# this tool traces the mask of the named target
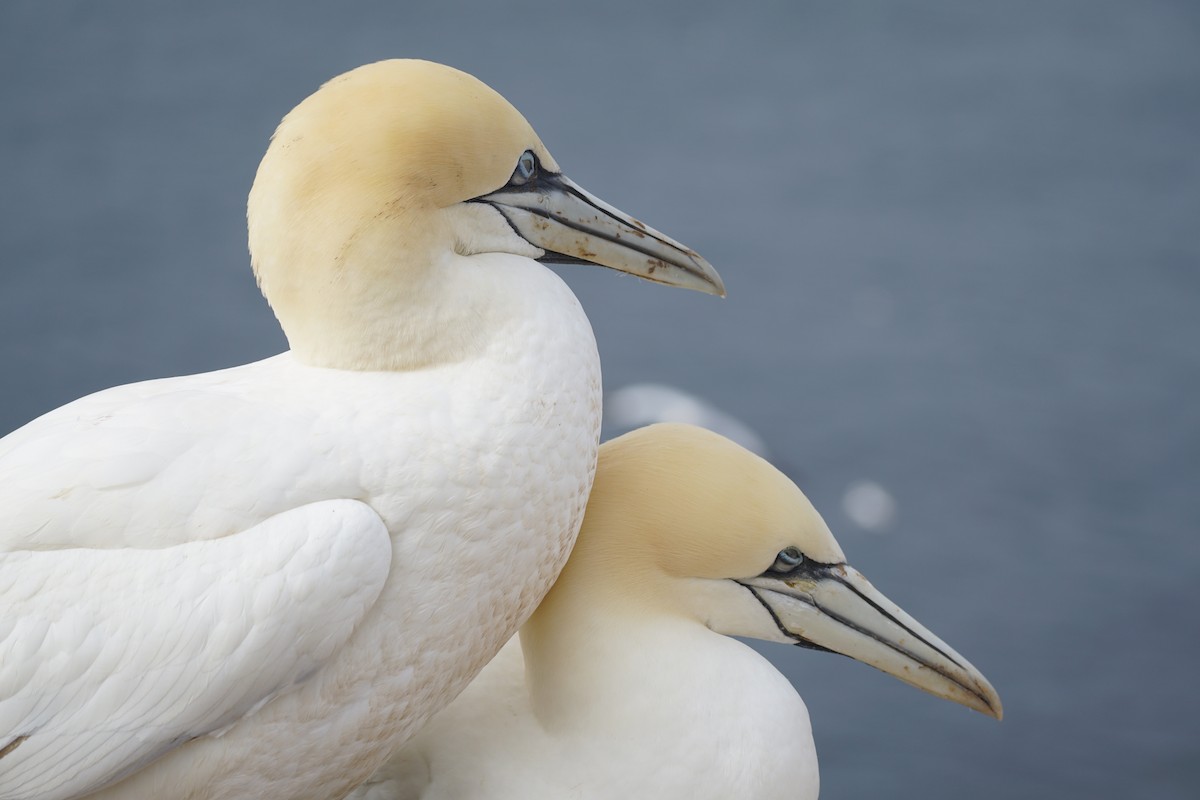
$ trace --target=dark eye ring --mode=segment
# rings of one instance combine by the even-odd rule
[[[772,565],[769,571],[777,573],[789,573],[804,561],[804,557],[797,547],[788,547],[778,553],[775,561]]]
[[[538,166],[538,162],[535,154],[531,151],[527,149],[519,158],[515,169],[510,180],[510,185],[522,185],[532,179],[536,174]]]

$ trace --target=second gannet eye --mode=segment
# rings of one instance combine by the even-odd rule
[[[779,573],[786,573],[790,572],[803,562],[804,557],[797,547],[788,547],[778,553],[775,561],[769,569],[770,572]]]
[[[510,180],[510,185],[522,185],[534,177],[537,171],[538,163],[536,156],[532,151],[528,150],[519,157],[516,167]]]

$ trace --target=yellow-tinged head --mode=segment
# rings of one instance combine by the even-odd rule
[[[379,368],[365,349],[425,347],[438,331],[415,332],[411,321],[397,326],[393,318],[453,306],[457,297],[446,289],[445,269],[454,269],[454,259],[499,252],[546,261],[588,261],[670,284],[721,292],[720,280],[710,266],[690,250],[595,199],[567,179],[524,117],[496,92],[464,72],[421,60],[391,60],[360,67],[328,82],[284,117],[260,165],[248,203],[249,242],[255,274],[299,357],[316,364],[351,368]],[[423,363],[420,352],[395,361],[398,368]]]
[[[271,249],[272,222],[295,229],[295,215],[319,210],[341,216],[343,204],[374,214],[446,207],[483,195],[506,184],[523,152],[531,149],[549,169],[558,167],[525,118],[494,90],[470,75],[443,65],[418,60],[391,60],[365,65],[330,80],[290,112],[279,125],[260,167],[249,202],[251,252]],[[271,219],[286,212],[286,220]]]
[[[574,624],[583,616],[609,615],[616,621],[660,616],[691,620],[722,634],[752,637],[838,652],[869,664],[929,692],[999,718],[1000,700],[981,672],[879,592],[849,564],[823,520],[795,484],[760,457],[709,431],[686,425],[654,425],[602,444],[594,486],[576,547],[556,584],[521,637],[535,661],[543,648],[553,648],[555,626]]]
[[[770,567],[781,550],[795,545],[815,559],[832,563],[846,559],[822,517],[790,479],[762,458],[723,437],[699,427],[679,424],[658,424],[637,430],[603,444],[578,548],[589,557],[625,561],[623,572],[652,571],[674,578],[726,578],[758,575]]]

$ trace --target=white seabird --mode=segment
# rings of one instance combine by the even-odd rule
[[[388,61],[359,68],[329,82],[283,119],[262,162],[248,201],[249,238],[256,275],[290,342],[283,355],[230,370],[116,387],[56,409],[0,440],[0,799],[9,800],[88,798],[333,798],[362,783],[427,717],[457,694],[532,612],[565,561],[580,522],[593,475],[600,420],[600,367],[589,322],[565,284],[537,261],[591,261],[663,283],[722,293],[720,279],[698,255],[587,194],[566,178],[524,118],[499,95],[467,74],[424,61]]]
[[[850,566],[823,520],[796,486],[766,462],[725,438],[693,426],[665,424],[643,428],[604,444],[582,531],[569,561],[550,593],[519,634],[458,698],[432,720],[368,783],[349,796],[355,800],[546,800],[569,797],[578,800],[736,798],[810,800],[819,793],[817,760],[806,706],[790,683],[754,650],[728,636],[748,637],[843,653],[929,692],[1000,719],[1001,700],[978,670],[874,588]]]

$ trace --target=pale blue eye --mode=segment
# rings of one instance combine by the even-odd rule
[[[790,572],[803,562],[804,557],[797,547],[788,547],[778,553],[775,561],[770,570],[771,572],[782,573]]]
[[[520,156],[513,174],[510,183],[514,185],[521,185],[533,178],[536,173],[538,164],[536,157],[533,152],[527,150]]]

